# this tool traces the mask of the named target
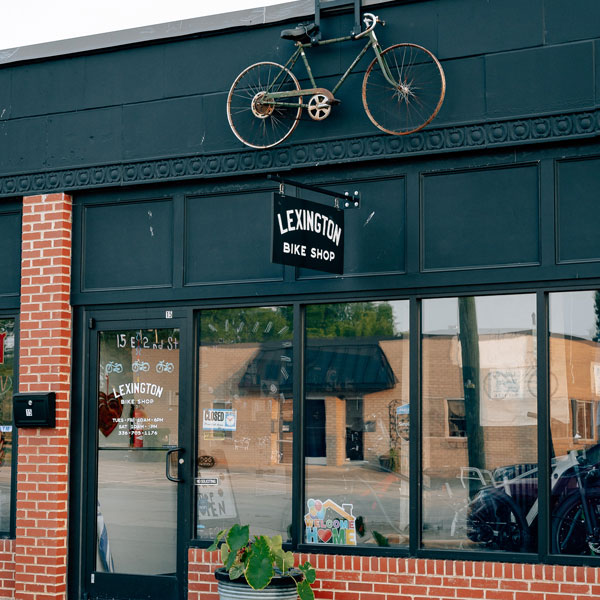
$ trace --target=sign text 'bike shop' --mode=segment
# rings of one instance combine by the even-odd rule
[[[273,217],[272,262],[282,264],[339,274],[343,274],[344,236],[344,215],[343,211],[317,203],[275,193],[273,197]]]

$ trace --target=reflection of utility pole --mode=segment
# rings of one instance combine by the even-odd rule
[[[485,452],[483,430],[480,424],[480,416],[481,410],[479,340],[475,300],[475,297],[458,297],[459,315],[459,337],[461,348],[464,395],[466,430],[469,467],[485,469]],[[469,479],[469,494],[471,498],[477,492],[482,483],[477,480]]]

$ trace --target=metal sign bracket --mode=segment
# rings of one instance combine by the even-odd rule
[[[348,209],[356,209],[360,208],[361,196],[359,189],[352,192],[346,191],[342,194],[330,190],[283,178],[277,175],[268,174],[266,179],[279,182],[279,195],[285,195],[285,186],[288,185],[312,191],[321,194],[329,196],[334,198],[334,207],[339,210]]]
[[[354,26],[351,35],[354,36],[358,35],[361,31],[361,24],[360,15],[362,0],[315,0],[315,23],[318,27],[317,34],[312,39],[313,43],[315,43],[321,39],[320,25],[321,23],[321,11],[347,5],[353,5],[354,9]]]

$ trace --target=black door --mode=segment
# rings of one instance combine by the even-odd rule
[[[313,458],[313,462],[321,460],[326,461],[326,416],[325,401],[322,399],[306,399],[305,436],[305,455],[309,461]]]
[[[90,598],[111,598],[177,600],[183,596],[187,566],[184,540],[189,538],[189,501],[191,449],[189,445],[190,433],[181,424],[192,421],[183,391],[187,383],[182,378],[186,358],[182,323],[175,319],[137,320],[132,313],[131,318],[117,321],[95,321],[89,340],[88,444],[86,518],[87,522],[84,563],[84,582]]]

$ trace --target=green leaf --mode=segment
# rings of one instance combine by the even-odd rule
[[[271,548],[271,553],[273,557],[276,566],[282,573],[285,572],[285,553],[282,548]]]
[[[221,555],[221,560],[224,566],[227,566],[227,563],[229,558],[231,554],[229,548],[226,544],[222,544],[220,549]]]
[[[390,545],[389,542],[388,538],[375,530],[373,530],[373,536],[378,546],[384,547],[388,547]]]
[[[249,540],[249,525],[241,526],[235,523],[230,529],[227,535],[227,543],[231,551],[236,552],[248,544]]]
[[[282,536],[280,535],[275,535],[269,538],[265,537],[271,550],[274,551],[281,550],[282,548]]]
[[[282,571],[284,573],[293,568],[294,562],[294,557],[293,552],[289,551],[284,553],[284,559]]]
[[[299,568],[303,573],[306,581],[310,584],[315,582],[316,578],[316,572],[310,562],[306,561],[304,565],[300,565]]]
[[[218,549],[218,545],[222,538],[225,534],[227,530],[221,530],[217,535],[217,536],[213,543],[208,549],[208,551],[213,551]]]
[[[314,600],[314,593],[310,586],[308,581],[306,579],[301,582],[297,584],[297,589],[300,600]]]
[[[240,577],[244,574],[245,566],[242,562],[237,562],[230,568],[229,572],[229,576],[231,580],[234,580]]]
[[[264,536],[259,536],[252,544],[249,551],[245,575],[248,582],[251,587],[256,590],[265,588],[269,583],[274,575],[273,564],[273,560],[268,542]]]

